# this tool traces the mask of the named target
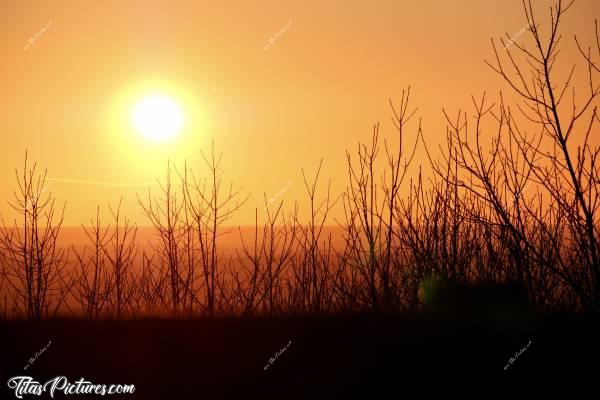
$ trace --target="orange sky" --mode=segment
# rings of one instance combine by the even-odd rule
[[[253,224],[255,207],[262,209],[262,194],[276,195],[287,203],[305,199],[301,168],[314,172],[321,158],[325,159],[322,177],[333,181],[333,193],[338,194],[346,185],[345,149],[355,149],[357,141],[368,139],[374,122],[381,121],[383,133],[392,133],[387,98],[399,101],[402,88],[412,85],[412,104],[420,110],[426,139],[433,144],[445,134],[442,106],[451,111],[471,105],[470,94],[507,92],[507,87],[482,61],[493,57],[489,38],[518,33],[525,24],[520,0],[503,0],[335,2],[309,1],[297,2],[267,1],[255,2],[145,1],[35,1],[3,2],[0,8],[0,76],[1,98],[0,214],[11,215],[6,203],[15,187],[14,168],[21,166],[25,148],[53,178],[102,183],[109,185],[57,182],[51,186],[59,201],[67,201],[66,225],[75,225],[90,220],[97,205],[116,204],[122,194],[127,215],[141,225],[146,223],[136,202],[136,192],[144,193],[144,186],[121,186],[155,181],[163,176],[167,158],[180,165],[185,158],[198,171],[200,149],[208,152],[211,139],[224,156],[225,182],[231,179],[253,196],[232,224]],[[151,88],[170,96],[184,109],[186,125],[176,140],[165,144],[145,142],[135,133],[128,120],[135,102]],[[579,0],[565,17],[563,28],[563,59],[569,64],[576,60],[572,34],[591,44],[594,17],[600,17],[599,0]],[[545,12],[549,0],[534,0]],[[268,39],[283,31],[267,49]]]

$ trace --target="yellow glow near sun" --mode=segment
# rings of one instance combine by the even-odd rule
[[[180,107],[169,97],[161,95],[150,95],[143,98],[135,107],[132,117],[132,122],[139,134],[148,140],[157,141],[165,141],[171,139],[176,136],[183,126],[183,114]]]

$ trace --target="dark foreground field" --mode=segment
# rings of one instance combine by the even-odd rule
[[[96,384],[135,384],[135,394],[122,396],[76,395],[65,396],[73,399],[104,398],[167,399],[240,398],[341,398],[341,391],[332,397],[316,387],[324,384],[345,391],[356,386],[389,394],[364,398],[408,398],[402,395],[408,388],[418,389],[423,394],[436,389],[456,391],[482,383],[494,388],[518,383],[533,387],[578,386],[597,381],[600,370],[600,323],[596,317],[556,317],[533,318],[514,324],[488,320],[442,318],[422,315],[418,316],[362,316],[276,319],[156,320],[86,322],[82,321],[58,320],[39,322],[0,322],[0,337],[2,345],[0,399],[15,399],[15,391],[8,388],[7,381],[14,376],[25,375],[43,383],[57,376],[66,376],[71,383],[82,378]],[[270,358],[287,346],[265,371]],[[47,393],[41,396],[28,395],[23,398],[50,398]],[[509,359],[523,349],[521,353],[509,366]],[[44,348],[35,361],[28,361]],[[60,393],[54,398],[66,398]]]

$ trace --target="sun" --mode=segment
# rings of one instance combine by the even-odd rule
[[[134,126],[138,133],[148,140],[157,141],[166,141],[174,138],[181,129],[183,125],[183,114],[180,107],[171,98],[161,95],[156,94],[149,95],[140,100],[133,111],[132,120]]]

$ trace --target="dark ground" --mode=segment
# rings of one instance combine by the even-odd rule
[[[96,384],[136,384],[136,394],[124,396],[70,395],[71,399],[102,398],[158,399],[279,398],[343,398],[342,394],[355,387],[389,394],[361,398],[415,398],[402,395],[410,387],[424,394],[432,390],[458,391],[475,383],[490,387],[510,387],[517,383],[529,386],[551,388],[600,381],[600,320],[596,317],[538,317],[512,324],[498,321],[406,315],[402,316],[361,316],[272,319],[156,320],[87,322],[75,320],[55,320],[40,322],[0,322],[2,353],[0,361],[0,399],[15,399],[15,393],[7,385],[8,378],[21,375],[31,376],[42,383],[59,375],[65,375],[71,383],[82,377]],[[50,345],[28,370],[23,370],[29,359],[47,345],[50,340]],[[289,348],[265,371],[268,360],[290,342]],[[332,396],[315,388],[319,385],[327,385],[337,390]],[[505,370],[510,359],[530,342],[529,347]],[[49,398],[47,394],[42,396],[26,395],[26,399]]]

